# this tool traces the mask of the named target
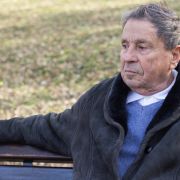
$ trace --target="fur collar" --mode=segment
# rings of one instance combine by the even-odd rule
[[[130,89],[123,81],[121,76],[120,72],[114,79],[110,90],[106,98],[105,103],[105,108],[106,116],[110,117],[106,119],[114,120],[113,121],[109,121],[110,124],[116,123],[120,123],[124,128],[126,133],[127,127],[126,123],[127,119],[127,114],[125,106],[126,104],[126,100],[128,93]],[[180,62],[176,69],[178,71],[178,75],[175,83],[171,90],[167,96],[162,106],[153,119],[150,124],[148,128],[148,130],[152,128],[158,123],[167,119],[173,115],[175,113],[180,116]],[[170,122],[173,123],[173,122],[174,121]]]

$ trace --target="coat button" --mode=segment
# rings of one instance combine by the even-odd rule
[[[148,146],[145,151],[147,152],[145,153],[150,153],[152,151],[153,147],[149,146]]]

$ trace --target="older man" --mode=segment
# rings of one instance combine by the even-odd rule
[[[51,113],[44,115],[38,115],[25,118],[16,118],[0,122],[0,142],[10,142],[23,143],[41,147],[59,153],[72,156],[74,163],[74,180],[117,180],[121,179],[128,180],[163,180],[180,179],[180,69],[178,65],[180,59],[179,30],[179,21],[177,16],[169,9],[158,4],[147,4],[139,7],[128,14],[123,20],[122,47],[120,55],[121,59],[121,73],[114,77],[104,81],[95,86],[83,95],[73,107],[59,114]]]

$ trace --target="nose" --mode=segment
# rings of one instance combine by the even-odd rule
[[[129,62],[133,62],[137,61],[136,53],[133,47],[132,46],[125,49],[122,49],[121,52],[121,59],[124,61]]]

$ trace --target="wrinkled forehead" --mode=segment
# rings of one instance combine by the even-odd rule
[[[157,35],[157,29],[152,23],[148,21],[143,19],[144,20],[131,19],[129,20],[128,20],[124,27],[122,32],[121,41],[135,42],[137,41],[141,42],[146,41],[154,41],[158,39],[160,39]]]

